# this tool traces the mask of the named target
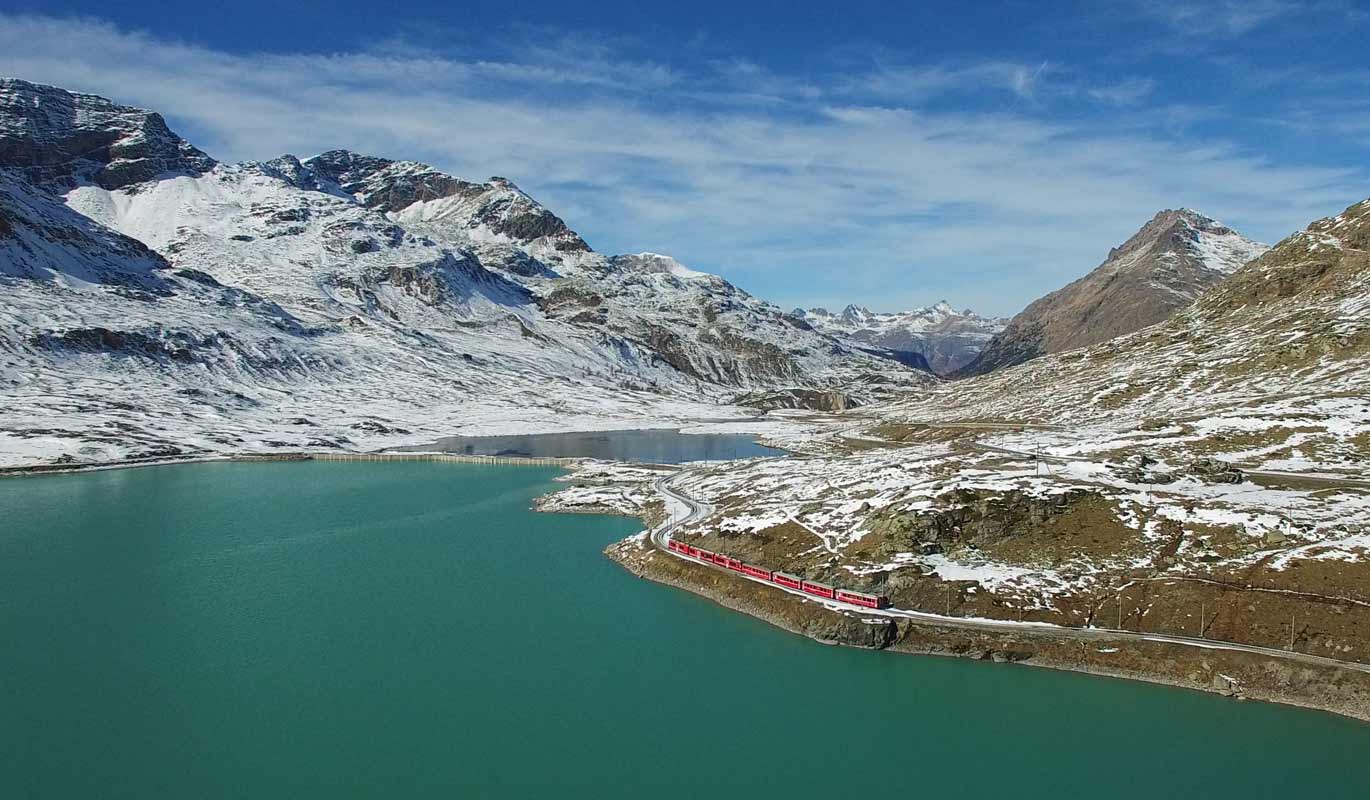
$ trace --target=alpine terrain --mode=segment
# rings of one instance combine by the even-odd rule
[[[822,332],[847,341],[858,347],[874,347],[892,354],[896,358],[910,354],[921,356],[931,370],[939,374],[951,373],[973,361],[993,336],[1002,331],[1007,323],[1007,319],[984,317],[968,309],[958,311],[944,300],[933,305],[897,313],[878,313],[857,305],[849,305],[839,315],[822,308],[796,309],[794,313]]]
[[[13,78],[0,80],[0,379],[7,410],[0,428],[0,462],[95,462],[225,452],[372,446],[380,442],[416,443],[459,432],[668,425],[679,419],[742,414],[715,404],[748,391],[783,389],[837,391],[859,403],[895,388],[930,387],[932,377],[860,351],[718,278],[654,254],[602,256],[556,216],[505,178],[465,181],[420,164],[336,151],[301,160],[288,155],[265,162],[222,164],[170,131],[160,114]]]
[[[425,444],[452,434],[688,426],[754,433],[798,456],[695,463],[680,468],[579,461],[542,509],[640,515],[651,527],[607,550],[624,567],[826,642],[1062,667],[1370,716],[1370,199],[1267,248],[1192,210],[1163,211],[1085,277],[1035,302],[1007,324],[942,304],[901,314],[784,310],[656,252],[606,256],[507,178],[466,181],[420,163],[342,151],[225,165],[174,134],[158,114],[11,78],[0,86],[0,463],[47,469],[238,453],[313,453]],[[969,377],[948,382],[910,364]]]
[[[956,373],[961,377],[982,374],[1043,355],[1096,344],[1159,322],[1266,250],[1268,246],[1249,240],[1213,219],[1189,209],[1161,211],[1126,242],[1111,251],[1105,261],[1087,275],[1031,303],[985,346],[975,359]]]
[[[887,597],[894,612],[881,618],[856,607],[837,611],[667,555],[634,538],[611,548],[610,555],[638,574],[689,588],[813,638],[868,647],[1014,661],[1150,680],[1233,695],[1277,700],[1370,717],[1370,390],[1370,205],[1370,199],[1310,225],[1257,257],[1159,323],[1120,337],[941,386],[927,395],[860,408],[837,425],[819,418],[792,419],[793,430],[771,435],[810,455],[800,460],[727,463],[686,471],[669,489],[715,511],[672,528],[673,539],[806,581]],[[654,496],[641,476],[595,468],[586,481],[549,501],[551,507],[622,506]],[[1218,233],[1238,261],[1253,249],[1230,234]],[[1158,217],[1163,227],[1195,225],[1190,213]]]

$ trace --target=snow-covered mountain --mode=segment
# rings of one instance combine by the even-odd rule
[[[420,164],[335,151],[301,161],[289,155],[261,163],[221,164],[172,133],[158,114],[15,79],[0,83],[0,311],[5,323],[0,351],[0,389],[8,406],[0,435],[0,462],[55,455],[90,461],[156,453],[370,445],[391,433],[421,441],[477,425],[479,430],[622,426],[625,419],[674,419],[743,390],[783,387],[842,388],[859,394],[927,384],[931,378],[853,349],[722,280],[652,254],[606,257],[507,179],[467,182]]]
[[[1267,245],[1250,240],[1225,225],[1190,209],[1161,211],[1121,246],[1110,251],[1106,260],[1087,275],[1039,299],[1015,316],[973,362],[957,373],[962,376],[979,375],[1043,355],[1096,344],[1153,325],[1192,303],[1199,295],[1269,249]]]
[[[931,306],[896,313],[877,313],[856,305],[848,305],[842,312],[835,314],[823,308],[797,309],[793,313],[808,322],[817,330],[861,346],[873,346],[897,353],[915,353],[921,355],[933,371],[942,374],[951,372],[971,362],[990,339],[1004,328],[1008,319],[981,316],[968,309],[958,311],[944,300]]]

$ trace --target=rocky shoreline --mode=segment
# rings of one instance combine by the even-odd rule
[[[731,610],[747,614],[785,630],[824,643],[913,654],[967,658],[1073,671],[1106,677],[1120,678],[1325,711],[1370,722],[1370,674],[1336,667],[1290,662],[1238,651],[1196,648],[1162,642],[1105,639],[1084,641],[1047,630],[1024,629],[1021,633],[978,631],[907,620],[893,620],[835,611],[718,571],[665,556],[640,535],[609,545],[604,554],[627,570],[640,577],[701,595]]]

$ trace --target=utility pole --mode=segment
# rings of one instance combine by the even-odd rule
[[[1205,601],[1201,600],[1201,613],[1199,619],[1199,636],[1202,638],[1205,634],[1205,622],[1206,606]]]
[[[1291,612],[1290,640],[1289,651],[1295,651],[1295,614]]]
[[[950,617],[950,602],[951,588],[948,583],[945,588],[946,588],[946,616]]]
[[[1117,601],[1118,605],[1118,618],[1117,629],[1120,630],[1122,629],[1122,595],[1121,590],[1118,595]]]

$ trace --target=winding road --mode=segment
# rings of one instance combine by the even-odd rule
[[[665,500],[669,511],[684,506],[686,514],[669,520],[649,531],[649,541],[662,553],[701,566],[710,568],[818,603],[834,610],[856,613],[866,617],[901,618],[935,626],[984,631],[1038,635],[1092,642],[1115,642],[1121,640],[1158,642],[1211,650],[1224,650],[1248,653],[1314,665],[1348,669],[1370,674],[1370,665],[1274,648],[1194,637],[1093,627],[1079,628],[1040,622],[1021,622],[983,618],[955,617],[899,608],[874,609],[817,597],[764,580],[693,559],[669,549],[668,542],[677,527],[703,521],[715,512],[712,505],[693,499],[672,485],[689,472],[686,468],[654,481],[652,486]]]

